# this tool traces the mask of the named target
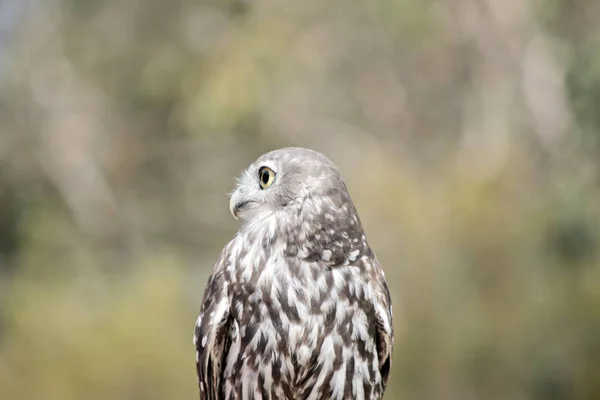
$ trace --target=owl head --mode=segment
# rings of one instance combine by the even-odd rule
[[[301,148],[284,148],[267,153],[261,156],[244,171],[238,179],[238,184],[230,199],[230,210],[234,218],[243,220],[248,222],[273,216],[301,216],[305,213],[318,214],[325,214],[329,208],[353,208],[346,186],[336,166],[324,155],[312,150]]]
[[[282,244],[286,256],[301,258],[306,261],[320,262],[328,267],[355,261],[361,255],[368,254],[369,250],[360,220],[343,180],[336,166],[323,154],[303,148],[284,148],[263,155],[247,168],[238,180],[238,185],[230,200],[230,210],[233,216],[245,221],[240,234],[244,235],[250,240],[260,240],[265,247],[277,242]]]

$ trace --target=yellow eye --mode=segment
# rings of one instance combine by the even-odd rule
[[[264,166],[259,169],[259,183],[262,189],[265,189],[271,186],[275,178],[275,172],[269,168]]]

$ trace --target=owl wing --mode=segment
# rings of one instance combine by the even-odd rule
[[[390,372],[393,343],[393,330],[392,319],[391,302],[387,284],[383,280],[382,288],[383,292],[381,297],[379,300],[380,304],[375,304],[376,320],[375,318],[376,332],[376,345],[378,353],[379,367],[382,378],[384,388],[386,387]]]
[[[194,341],[196,348],[196,361],[200,395],[200,400],[220,400],[222,391],[221,387],[222,369],[224,368],[225,358],[231,343],[229,338],[230,312],[230,305],[227,283],[223,276],[223,255],[217,262],[210,278],[204,294],[201,310],[196,323],[194,335]]]
[[[377,261],[374,257],[370,262],[374,266],[373,270],[376,275],[373,280],[375,283],[374,310],[375,314],[374,318],[376,331],[376,346],[378,354],[379,366],[384,388],[386,387],[390,371],[394,336],[393,327],[391,298],[384,274]]]

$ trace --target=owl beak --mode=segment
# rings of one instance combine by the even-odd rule
[[[247,202],[242,197],[240,190],[237,190],[231,195],[229,207],[230,208],[230,212],[234,219],[238,220],[239,216],[239,211]]]
[[[239,219],[238,214],[239,207],[237,205],[232,209],[230,209],[230,211],[234,219],[237,220]]]
[[[239,211],[245,206],[250,203],[252,202],[250,201],[243,201],[234,205],[232,209],[231,207],[230,210],[235,220],[236,218],[236,221],[239,217]]]
[[[230,204],[230,212],[234,219],[237,220],[238,220],[238,215],[237,215],[239,208],[238,204],[231,201]],[[233,201],[233,196],[232,199]]]

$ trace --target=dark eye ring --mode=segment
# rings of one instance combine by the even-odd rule
[[[271,186],[275,178],[275,172],[271,169],[268,167],[264,166],[259,169],[258,173],[259,177],[259,183],[262,189],[265,189]]]

